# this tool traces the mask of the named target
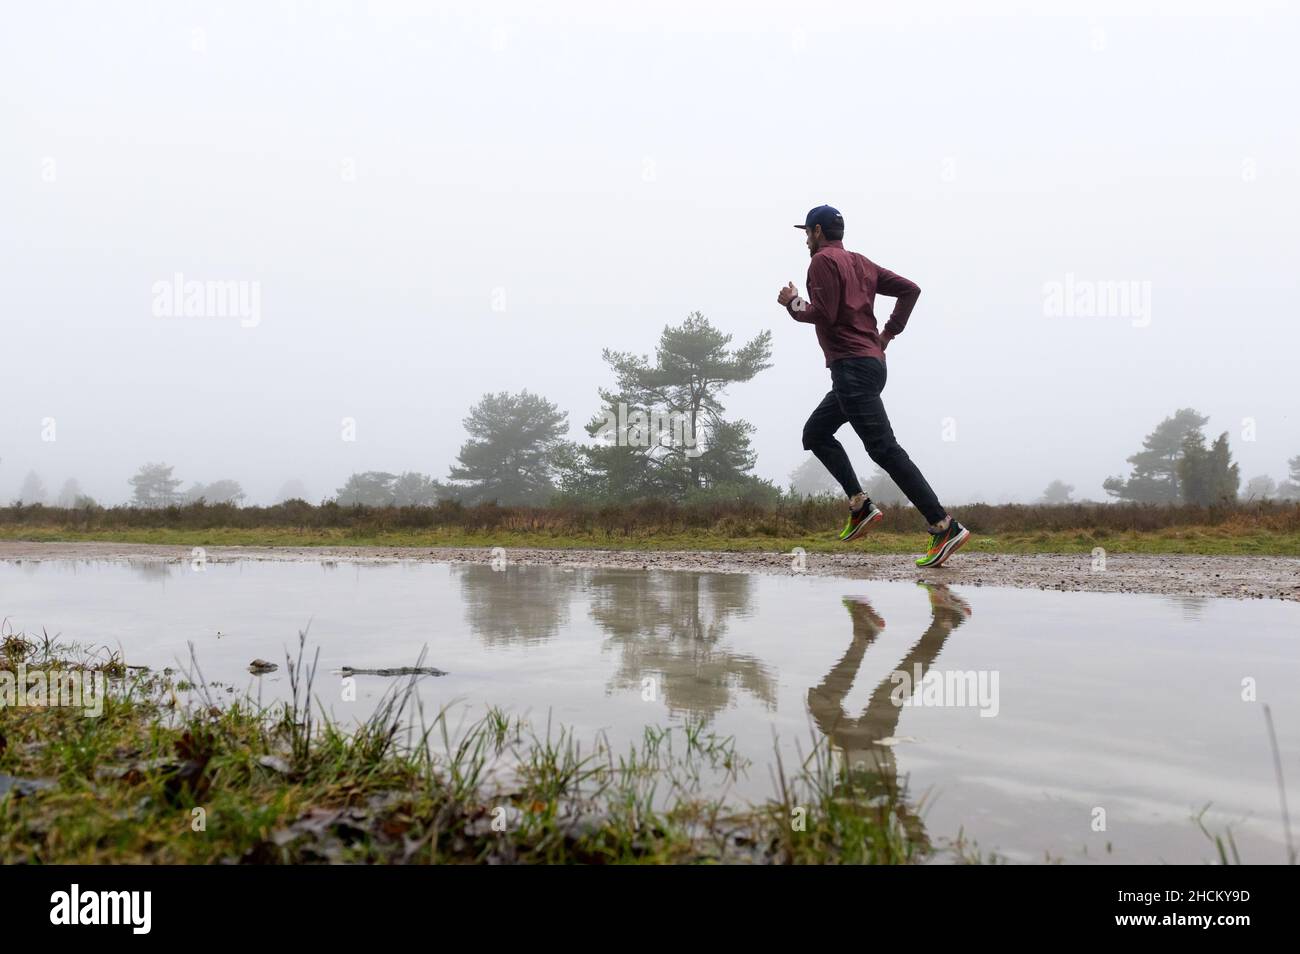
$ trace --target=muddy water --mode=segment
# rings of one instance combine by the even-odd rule
[[[187,663],[192,640],[205,676],[268,700],[288,692],[283,653],[307,623],[323,669],[411,666],[427,646],[426,663],[449,673],[420,683],[428,710],[451,704],[477,715],[488,705],[573,727],[586,740],[603,731],[613,743],[639,741],[646,725],[700,724],[735,741],[752,766],[730,789],[731,797],[761,799],[770,795],[774,735],[787,760],[819,734],[853,762],[872,764],[888,784],[900,784],[931,838],[952,838],[961,830],[981,848],[1014,861],[1140,862],[1213,860],[1215,849],[1191,818],[1209,805],[1201,821],[1214,832],[1232,831],[1245,862],[1283,862],[1285,840],[1262,703],[1271,704],[1285,771],[1294,793],[1300,791],[1300,609],[1288,603],[939,586],[788,576],[474,565],[252,562],[208,563],[198,572],[185,562],[0,562],[0,612],[10,628],[123,649],[128,662],[158,668]],[[337,681],[317,684],[324,704],[342,720],[361,718],[392,680],[360,675],[356,702],[341,700]],[[246,667],[256,657],[282,664],[277,673],[254,678]],[[897,705],[909,684],[898,673],[920,682],[911,705]]]

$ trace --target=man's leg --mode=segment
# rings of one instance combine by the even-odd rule
[[[804,449],[812,452],[842,487],[849,498],[855,498],[862,494],[862,489],[845,450],[834,434],[848,419],[835,392],[831,390],[814,411],[804,426],[802,438]]]
[[[886,378],[885,366],[874,358],[846,359],[837,365],[833,392],[839,400],[845,415],[863,442],[871,460],[884,470],[924,517],[932,530],[947,526],[947,514],[929,484],[906,452],[896,441],[880,395]]]
[[[883,520],[883,513],[871,503],[863,491],[846,452],[833,434],[847,421],[840,401],[832,390],[823,400],[806,423],[803,434],[803,446],[817,457],[842,487],[849,499],[849,516],[845,526],[839,533],[839,540],[845,542],[853,540],[871,526]]]

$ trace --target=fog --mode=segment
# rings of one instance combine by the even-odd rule
[[[575,440],[613,378],[601,349],[652,353],[660,331],[697,310],[740,343],[771,329],[774,366],[724,397],[729,413],[756,426],[757,474],[781,483],[802,460],[801,425],[830,386],[812,327],[792,321],[774,299],[787,280],[804,289],[809,254],[793,224],[822,202],[844,212],[847,246],[918,283],[923,292],[906,330],[890,347],[886,401],[896,434],[944,500],[1032,501],[1054,477],[1094,500],[1160,419],[1186,405],[1210,415],[1209,435],[1227,431],[1242,475],[1281,478],[1300,447],[1297,396],[1300,124],[1295,121],[1300,14],[1292,3],[1058,3],[1044,16],[1030,3],[644,4],[171,3],[11,4],[0,37],[0,341],[5,379],[0,407],[0,500],[13,499],[29,471],[40,473],[52,498],[69,476],[105,504],[127,500],[129,478],[144,461],[167,461],[184,482],[238,479],[252,502],[270,502],[286,480],[301,478],[313,500],[332,495],[355,470],[418,470],[443,479],[465,437],[461,419],[485,392],[528,388],[566,409]],[[246,309],[194,318],[158,302],[175,277],[239,285]],[[840,435],[864,477],[872,468],[848,427]]]

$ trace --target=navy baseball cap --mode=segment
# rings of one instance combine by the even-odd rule
[[[824,231],[832,227],[844,228],[844,218],[838,210],[828,205],[823,205],[813,208],[808,212],[805,223],[794,227],[805,230],[810,229],[817,225],[821,225]]]

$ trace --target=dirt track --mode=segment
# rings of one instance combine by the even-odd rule
[[[1104,572],[1093,572],[1089,554],[998,555],[982,553],[960,553],[947,566],[927,571],[918,570],[907,555],[878,555],[857,553],[807,554],[807,573],[865,579],[900,580],[926,579],[966,585],[1241,598],[1270,598],[1300,601],[1300,558],[1169,556],[1108,554]],[[517,548],[506,551],[508,562],[531,565],[679,569],[716,572],[791,573],[792,555],[783,553],[740,553],[661,551],[544,550]],[[238,560],[304,560],[462,562],[490,562],[489,548],[286,547],[210,547],[205,558],[218,562]],[[0,560],[190,560],[190,547],[108,543],[35,543],[0,540]]]

